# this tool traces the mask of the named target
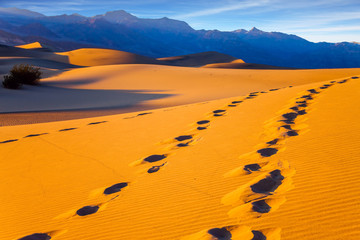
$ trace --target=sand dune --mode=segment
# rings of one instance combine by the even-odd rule
[[[234,61],[226,63],[216,63],[208,64],[201,67],[208,68],[216,68],[235,69],[289,69],[289,68],[273,66],[269,65],[259,64],[250,63],[246,63],[242,60],[234,60]]]
[[[279,88],[299,85],[332,79],[347,76],[358,73],[359,69],[309,70],[299,70],[295,71],[285,70],[265,70],[261,71],[251,70],[239,70],[200,68],[188,68],[140,64],[136,65],[116,65],[100,66],[70,70],[48,79],[43,79],[43,87],[27,87],[22,91],[15,92],[7,89],[0,89],[3,99],[0,104],[0,112],[19,112],[80,109],[109,108],[126,108],[143,107],[139,109],[152,109],[187,104],[237,96],[252,91],[261,91],[273,88]],[[128,92],[132,97],[128,98]],[[33,99],[30,103],[27,99]]]
[[[33,43],[26,44],[17,46],[15,47],[27,49],[33,49],[42,48],[44,47],[40,44],[42,43],[37,42],[33,42]]]
[[[296,80],[287,76],[287,85],[295,85],[275,90],[270,88],[254,91],[251,84],[245,85],[242,90],[247,93],[234,97],[155,110],[95,118],[22,126],[2,127],[0,150],[2,161],[6,163],[0,173],[3,179],[0,183],[4,193],[1,200],[2,212],[0,219],[2,224],[1,239],[52,239],[61,240],[84,239],[181,239],[185,240],[218,239],[250,240],[255,239],[358,239],[358,210],[356,206],[360,192],[356,184],[360,170],[358,151],[359,137],[359,100],[360,80],[348,70],[349,77],[319,81],[329,73],[317,71],[319,79],[309,78],[311,71]],[[345,70],[336,70],[330,74],[345,74]],[[299,76],[300,70],[293,74]]]
[[[230,62],[235,60],[244,62],[243,61],[229,55],[213,51],[208,51],[210,52],[204,52],[198,53],[179,56],[168,57],[160,58],[156,59],[163,62],[168,65],[184,66],[189,67],[197,67],[202,66],[207,64],[220,63],[225,63]]]
[[[81,49],[75,50],[69,52],[65,52],[57,53],[58,55],[67,56],[70,63],[75,65],[84,66],[97,66],[102,65],[125,64],[160,64],[160,62],[154,59],[147,57],[127,52],[115,50],[107,49],[85,48]]]

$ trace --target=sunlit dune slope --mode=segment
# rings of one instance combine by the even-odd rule
[[[239,61],[243,61],[229,55],[213,51],[208,51],[210,52],[204,52],[198,53],[179,56],[168,57],[160,58],[157,59],[167,64],[172,65],[180,66],[195,67],[203,66],[203,65],[215,63],[225,63],[230,62],[235,60]]]
[[[288,87],[277,90],[271,89],[255,91],[248,87],[243,89],[248,93],[235,97],[150,111],[79,120],[1,128],[0,159],[5,163],[0,172],[2,179],[0,186],[3,192],[0,202],[2,207],[0,239],[33,239],[39,237],[58,240],[157,239],[209,240],[222,238],[237,240],[266,239],[272,240],[315,239],[357,239],[359,223],[358,197],[360,193],[357,183],[360,172],[360,159],[358,152],[360,126],[358,125],[360,80],[349,77]]]
[[[69,63],[81,66],[95,66],[101,65],[124,64],[159,64],[159,62],[154,59],[147,57],[127,52],[115,50],[107,49],[85,48],[74,50],[73,51],[57,53],[59,55],[66,56],[68,57]]]
[[[53,78],[45,79],[45,82],[54,86],[76,89],[93,89],[112,90],[117,89],[137,91],[140,90],[146,93],[171,94],[170,96],[152,101],[144,104],[151,104],[153,108],[178,105],[217,99],[236,96],[247,93],[249,91],[261,91],[266,89],[293,86],[343,77],[358,73],[359,69],[306,70],[243,70],[177,67],[149,65],[111,65],[71,70]]]
[[[26,44],[17,46],[15,46],[19,48],[30,49],[43,48],[43,46],[38,42],[34,42],[32,43]]]

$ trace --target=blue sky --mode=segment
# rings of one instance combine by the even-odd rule
[[[265,31],[276,31],[294,34],[314,42],[325,41],[330,42],[353,41],[360,42],[360,0],[300,0],[296,1],[290,0],[131,0],[58,0],[54,1],[48,0],[0,0],[0,7],[15,7],[28,9],[48,15],[68,14],[77,13],[87,16],[92,16],[114,10],[124,10],[138,17],[145,18],[156,18],[167,17],[185,21],[195,29],[216,29],[224,31],[230,31],[238,29],[249,29],[256,27]]]

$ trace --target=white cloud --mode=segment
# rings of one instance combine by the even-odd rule
[[[261,0],[259,1],[246,1],[234,3],[231,4],[231,3],[224,6],[214,8],[210,8],[185,14],[183,14],[172,16],[174,18],[184,19],[185,18],[190,18],[195,17],[212,15],[235,10],[246,9],[250,8],[263,6],[269,4],[271,0]]]

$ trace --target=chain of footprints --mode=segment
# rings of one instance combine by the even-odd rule
[[[274,205],[276,201],[269,198],[286,180],[285,176],[287,177],[291,176],[291,170],[287,163],[283,162],[278,165],[283,167],[280,169],[275,169],[258,181],[248,184],[250,186],[243,186],[223,198],[222,202],[226,205],[241,201],[242,205],[236,207],[229,212],[229,216],[237,216],[247,208],[242,206],[252,205],[252,211],[263,214],[274,210]],[[151,164],[152,166],[147,169],[147,173],[152,174],[157,172],[167,164],[166,159],[175,151],[194,144],[200,139],[199,135],[203,131],[209,128],[211,120],[199,120],[189,134],[179,136],[164,143],[169,145],[169,153],[151,155],[130,164],[131,166],[136,167],[145,164]],[[290,113],[286,113],[282,115],[283,119],[280,121],[286,124],[279,128],[287,130],[284,136],[283,132],[279,137],[267,142],[268,147],[257,150],[257,153],[263,158],[267,158],[277,153],[281,148],[283,140],[288,136],[294,136],[298,135],[299,131],[294,129],[295,119],[300,115],[306,114],[306,109],[309,103],[308,101],[312,100],[314,95],[320,93],[312,89],[309,94],[301,97]],[[245,226],[228,226],[224,227],[210,229],[194,235],[201,237],[203,233],[209,235],[218,240],[243,239],[261,240],[266,239],[266,236],[273,234],[278,234],[278,230],[266,230],[261,231],[253,230]],[[95,190],[93,195],[98,195],[109,196],[109,200],[101,203],[82,207],[76,210],[72,210],[54,218],[56,219],[69,219],[75,217],[83,217],[97,213],[99,211],[112,201],[116,200],[120,196],[120,192],[125,188],[129,186],[130,182],[121,182],[100,190]],[[256,171],[266,171],[274,163],[270,162],[255,163],[247,165],[240,169],[236,169],[226,174],[226,176],[236,176],[242,173],[250,174]],[[65,232],[57,230],[43,233],[36,233],[17,239],[20,240],[49,240]],[[232,101],[227,107],[232,108],[237,106],[247,99],[252,99],[267,91],[261,92],[252,92],[242,99],[237,101]],[[213,111],[208,119],[224,116],[228,113],[225,109],[219,109]],[[107,122],[107,121],[89,123],[88,125],[94,125]],[[68,131],[76,129],[76,128],[59,129],[59,131]],[[45,134],[33,134],[25,137],[41,136]],[[331,84],[322,85],[321,90],[332,85]],[[151,113],[141,113],[131,118],[149,114]],[[152,164],[159,161],[160,165],[152,165]],[[269,89],[270,92],[280,89]],[[13,140],[8,140],[0,143],[10,142]],[[344,80],[337,83],[343,83],[348,80]],[[251,190],[251,195],[245,192]],[[238,194],[241,189],[242,194]],[[255,153],[250,153],[249,156]],[[187,236],[182,239],[187,239]]]
[[[245,216],[260,217],[264,214],[276,211],[285,201],[284,194],[292,188],[292,182],[291,177],[295,174],[295,170],[291,168],[288,161],[274,158],[277,153],[285,150],[284,144],[286,139],[307,132],[306,126],[303,122],[307,119],[303,116],[308,113],[310,107],[317,95],[322,91],[336,84],[343,84],[350,80],[349,79],[338,81],[332,81],[328,84],[324,84],[317,89],[308,89],[307,93],[295,99],[290,106],[280,111],[280,116],[271,119],[265,123],[265,136],[266,142],[257,146],[257,150],[239,156],[240,159],[253,160],[254,163],[244,165],[226,173],[224,177],[234,177],[257,172],[260,174],[250,181],[224,196],[221,201],[224,205],[229,205],[233,207],[228,213],[228,217],[240,219]],[[265,229],[261,231],[253,230],[247,226],[224,226],[226,227],[215,228],[197,233],[184,238],[181,240],[201,238],[207,234],[209,234],[219,240],[244,239],[258,240],[275,239],[280,239],[281,228]],[[359,77],[352,77],[351,79],[357,79]]]

